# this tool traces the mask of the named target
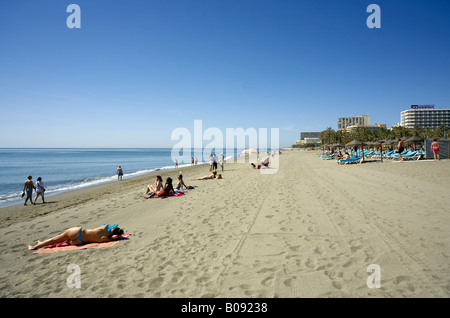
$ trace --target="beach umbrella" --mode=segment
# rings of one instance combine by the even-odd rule
[[[346,144],[347,146],[351,146],[364,144],[364,142],[356,139]]]
[[[423,141],[424,139],[422,137],[418,136],[413,136],[407,139],[405,140],[409,142]]]
[[[255,149],[251,148],[249,149],[243,150],[242,153],[245,154],[257,153],[256,154],[259,152]]]
[[[416,142],[423,142],[424,140],[425,139],[419,136],[413,136],[409,138],[404,141],[409,142],[410,142],[414,144],[414,146]]]
[[[346,144],[346,146],[355,146],[360,145],[362,150],[363,162],[365,162],[364,153],[363,149],[365,142],[364,142],[356,139]]]
[[[382,143],[384,144],[391,145],[393,144],[398,140],[394,139],[388,139],[390,140],[386,140]]]
[[[414,150],[416,146],[416,142],[420,142],[419,141],[423,142],[425,140],[422,137],[418,136],[413,136],[409,138],[405,141],[407,142],[411,142],[412,143],[414,147],[413,146]]]

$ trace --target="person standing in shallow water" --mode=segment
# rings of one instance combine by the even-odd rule
[[[118,181],[121,181],[123,176],[123,170],[120,165],[117,169]]]
[[[32,180],[32,176],[28,176],[28,179],[25,181],[23,191],[22,197],[26,194],[27,197],[26,197],[24,205],[28,205],[27,204],[28,198],[33,205],[35,204],[32,199],[33,189],[36,189]]]

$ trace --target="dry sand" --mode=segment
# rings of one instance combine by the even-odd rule
[[[292,151],[280,155],[280,167],[277,173],[264,175],[247,164],[227,163],[221,180],[191,181],[194,177],[206,175],[210,166],[203,165],[182,170],[186,184],[199,186],[182,197],[144,200],[142,192],[146,186],[154,181],[154,174],[76,191],[49,198],[46,205],[6,207],[0,210],[2,232],[0,264],[0,297],[208,297],[287,297],[450,297],[450,195],[450,161],[398,162],[376,162],[339,166],[333,161],[322,160],[314,152]],[[109,248],[57,252],[49,254],[34,254],[27,249],[28,244],[51,237],[72,226],[97,227],[103,223],[119,223],[132,237]],[[67,288],[68,268],[69,264],[77,264],[81,270],[81,288]],[[381,288],[368,288],[366,281],[370,274],[366,268],[376,263],[381,271]],[[161,172],[162,176],[176,178],[178,170]]]

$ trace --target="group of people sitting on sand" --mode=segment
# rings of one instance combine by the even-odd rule
[[[175,190],[192,189],[195,187],[191,186],[186,186],[183,180],[183,176],[180,172],[176,186],[174,187],[172,183],[172,178],[168,177],[166,180],[165,184],[163,184],[163,180],[161,176],[156,176],[155,185],[148,185],[144,193],[149,196],[144,198],[161,197],[165,197],[175,192]],[[221,179],[222,175],[217,173],[215,170],[208,175],[194,179],[195,180]]]

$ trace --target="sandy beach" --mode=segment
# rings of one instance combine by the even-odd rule
[[[20,205],[0,209],[2,233],[0,263],[0,297],[143,297],[154,298],[185,297],[189,298],[212,297],[230,298],[359,297],[450,297],[450,291],[450,178],[450,161],[391,162],[339,165],[333,160],[322,160],[316,152],[297,150],[281,154],[279,171],[273,174],[262,174],[247,163],[226,163],[223,179],[196,181],[192,179],[209,173],[209,164],[161,172],[161,176],[175,179],[182,169],[186,185],[199,186],[180,197],[144,199],[143,191],[148,184],[153,184],[156,173],[66,193],[46,199],[50,203],[24,206]],[[28,251],[27,246],[61,233],[65,229],[76,226],[93,228],[104,224],[119,224],[131,237],[111,247],[39,254]],[[72,263],[81,269],[81,288],[67,287],[68,267]],[[367,267],[372,264],[379,265],[381,277],[380,288],[369,288]]]

